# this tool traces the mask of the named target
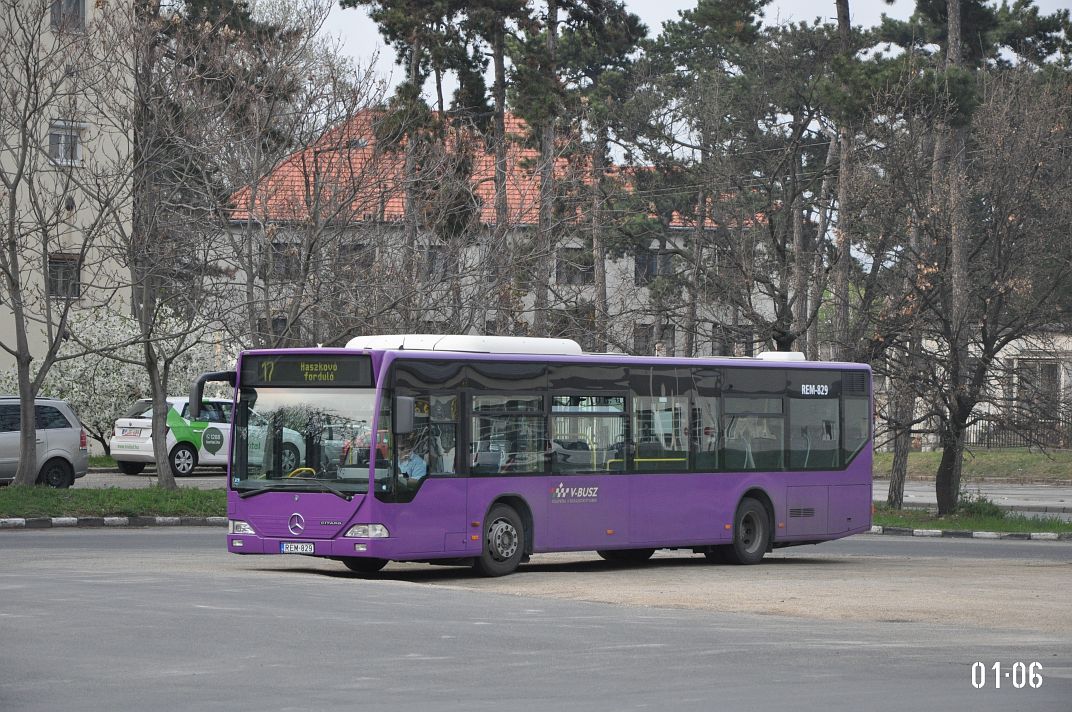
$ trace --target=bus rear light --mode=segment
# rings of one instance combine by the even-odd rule
[[[79,448],[83,450],[88,449],[88,445],[86,429],[82,428],[80,432]]]
[[[390,536],[388,529],[383,524],[359,524],[352,527],[346,532],[345,537],[360,538],[386,538]]]
[[[231,534],[252,535],[256,533],[247,522],[239,520],[228,520],[228,533]]]

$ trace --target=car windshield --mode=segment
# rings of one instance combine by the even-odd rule
[[[255,490],[288,488],[336,491],[348,494],[367,492],[370,472],[370,453],[375,451],[371,428],[375,404],[375,393],[372,389],[292,388],[241,388],[236,411],[231,484],[234,489],[249,493]]]

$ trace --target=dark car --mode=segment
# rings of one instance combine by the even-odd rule
[[[87,436],[77,416],[69,404],[61,400],[43,397],[35,398],[36,440],[35,466],[37,473],[37,482],[51,487],[64,488],[70,487],[76,478],[84,476],[88,470],[88,449]],[[19,398],[15,396],[0,396],[0,484],[9,484],[14,478],[21,458],[20,447],[20,433],[21,419]]]

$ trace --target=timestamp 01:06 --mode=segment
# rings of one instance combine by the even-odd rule
[[[1027,688],[1036,689],[1041,687],[1043,683],[1042,671],[1044,667],[1038,662],[1016,662],[1006,666],[999,662],[995,662],[989,665],[982,662],[973,662],[971,669],[971,685],[978,690],[992,685],[994,689],[1001,689],[1004,683],[1016,689],[1022,689]]]

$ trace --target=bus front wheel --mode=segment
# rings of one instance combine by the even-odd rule
[[[729,562],[744,565],[756,564],[761,561],[769,546],[771,535],[770,521],[766,509],[761,502],[751,498],[745,498],[738,507],[735,517],[733,543],[721,551]]]
[[[524,554],[525,533],[521,518],[513,508],[503,504],[496,504],[489,512],[485,522],[482,553],[474,562],[474,568],[483,575],[492,577],[506,575],[516,570]]]

